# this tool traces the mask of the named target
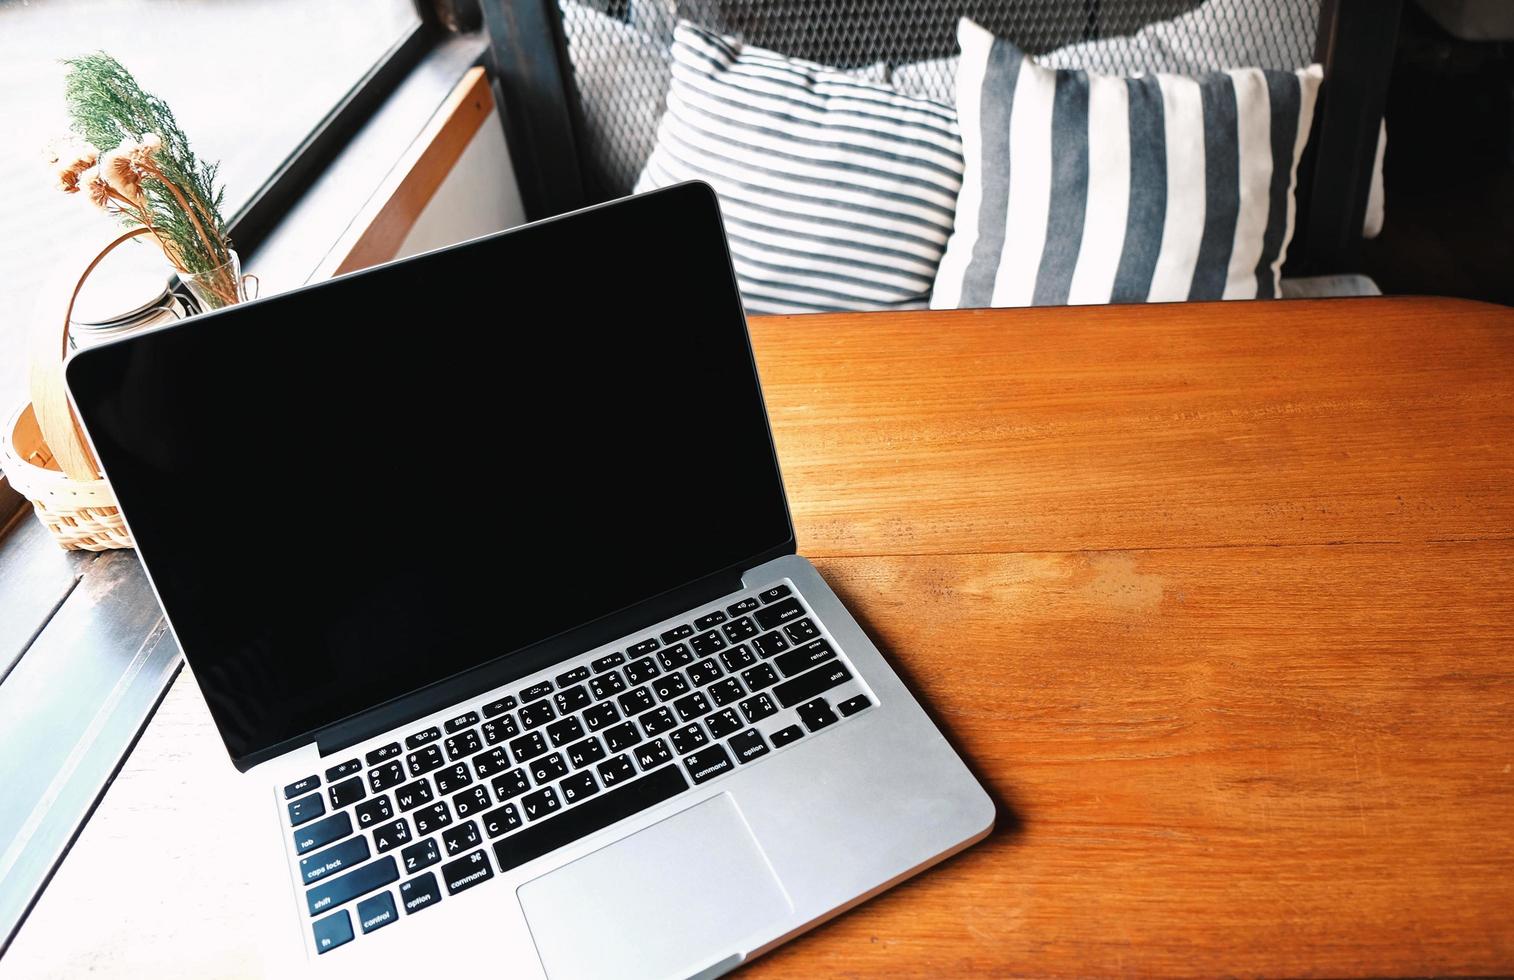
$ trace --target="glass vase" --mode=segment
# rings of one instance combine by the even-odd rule
[[[203,313],[245,301],[255,295],[256,277],[241,273],[239,257],[236,251],[232,250],[228,262],[217,268],[197,273],[179,273],[179,278],[188,288]]]

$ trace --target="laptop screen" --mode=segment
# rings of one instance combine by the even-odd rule
[[[162,602],[234,760],[261,759],[347,717],[792,541],[792,533],[739,303],[711,192],[691,183],[240,307],[80,354],[68,366],[70,387]]]

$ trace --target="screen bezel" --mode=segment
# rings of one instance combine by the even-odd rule
[[[267,747],[230,757],[236,768],[243,771],[315,741],[323,756],[541,669],[741,588],[743,571],[796,551],[796,538],[749,333],[714,191],[705,182],[689,181],[636,197],[642,207],[648,197],[661,199],[666,221],[688,235],[709,238],[709,248],[719,248],[726,257],[730,328],[739,329],[766,426],[765,430],[786,532],[785,539],[722,568],[712,569],[682,584],[549,637],[417,687],[395,697]],[[79,368],[163,332],[202,328],[207,320],[234,316],[246,327],[250,318],[287,309],[287,301],[318,290],[382,289],[387,270],[414,261],[466,250],[485,250],[504,239],[531,235],[534,229],[561,222],[583,223],[583,232],[592,234],[596,215],[627,204],[628,198],[585,208],[491,235],[376,266],[212,312],[76,352],[65,362],[64,371],[70,396],[96,459],[101,455],[89,436],[85,405],[111,395],[109,380],[94,388],[93,371]],[[137,544],[138,557],[171,629],[173,615],[156,587],[151,555],[123,502],[122,517]],[[118,497],[151,493],[153,488],[139,486],[122,495],[116,485]],[[197,657],[181,643],[181,649],[192,669]],[[147,542],[156,535],[148,528]]]

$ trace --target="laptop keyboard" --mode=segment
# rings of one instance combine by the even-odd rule
[[[565,669],[534,683],[289,784],[282,790],[294,844],[297,876],[320,954],[428,908],[503,873],[773,753],[873,705],[814,617],[787,585],[778,584],[614,652]]]

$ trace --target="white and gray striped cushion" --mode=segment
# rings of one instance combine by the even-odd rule
[[[635,188],[639,192],[689,179],[707,180],[717,193],[745,306],[751,314],[925,307],[951,227],[962,173],[961,141],[952,109],[825,66],[791,59],[682,23],[675,30],[667,111],[659,126],[656,145]]]
[[[956,86],[967,166],[954,231],[938,274],[931,304],[935,308],[1276,297],[1280,270],[1293,229],[1295,168],[1308,136],[1321,71],[1317,65],[1291,73],[1248,68],[1191,77],[1163,74],[1125,78],[1041,67],[1011,44],[965,19],[958,27],[962,58]]]

